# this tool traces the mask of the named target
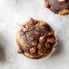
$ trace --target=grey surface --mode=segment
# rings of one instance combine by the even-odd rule
[[[48,10],[49,9],[44,8],[43,4],[44,0],[0,0],[0,69],[69,69],[69,18],[68,14],[67,16],[60,16],[53,13]],[[35,60],[29,59],[22,55],[19,55],[17,52],[16,47],[15,36],[16,30],[19,24],[20,24],[26,20],[30,19],[32,16],[33,18],[43,20],[49,23],[55,30],[57,35],[58,43],[55,53],[48,59],[44,58],[43,59]]]

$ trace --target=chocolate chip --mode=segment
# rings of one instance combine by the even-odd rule
[[[59,4],[63,5],[68,1],[66,0],[56,0],[60,3]]]
[[[34,25],[38,23],[39,22],[34,19],[32,18],[31,17],[30,22],[33,26]]]
[[[32,47],[31,49],[30,47],[30,53],[32,54],[36,53],[36,47]]]
[[[49,49],[53,47],[49,44],[51,43],[45,43],[46,50],[47,49]]]
[[[34,40],[34,38],[30,36],[29,40],[30,38],[30,41],[32,41]]]
[[[25,47],[24,50],[24,52],[29,52],[30,47]]]
[[[49,2],[45,2],[45,7],[50,8]]]
[[[27,32],[29,28],[28,25],[23,25],[23,32]]]
[[[42,55],[46,52],[46,49],[44,44],[42,45],[43,44],[38,44],[37,49],[38,49],[38,53]]]
[[[56,1],[62,2],[66,2],[66,0],[58,0]]]
[[[21,54],[23,52],[21,51],[23,50],[19,49],[16,51]]]
[[[44,43],[45,41],[45,37],[44,36],[40,36],[39,41],[40,43]]]
[[[23,28],[23,32],[26,32],[27,30],[27,28]]]
[[[54,6],[51,5],[50,10],[54,11],[56,14],[58,11],[58,9],[55,9]]]
[[[36,35],[39,35],[39,32],[35,31],[32,32]]]
[[[24,31],[22,29],[19,31],[20,35],[24,35]]]
[[[28,25],[24,25],[26,26],[24,27],[28,29],[29,28]]]
[[[37,47],[38,49],[42,49],[40,48],[42,47],[39,43]]]
[[[45,24],[46,25],[43,21],[40,21],[40,25],[42,28]]]
[[[56,41],[55,38],[49,38],[48,37],[47,42],[54,44],[55,44]]]
[[[54,31],[50,32],[49,31],[48,36],[54,35]]]
[[[43,46],[42,46],[38,48],[38,52],[41,56],[42,55],[46,53],[46,48]]]
[[[27,39],[26,35],[22,35],[21,38],[25,41],[27,41]]]
[[[32,46],[37,46],[37,41],[32,41]]]
[[[36,26],[35,29],[36,31],[40,32],[39,27],[40,26]]]

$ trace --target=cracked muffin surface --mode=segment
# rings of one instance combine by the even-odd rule
[[[50,54],[51,50],[52,52],[53,47],[56,42],[56,40],[54,30],[49,26],[51,25],[49,25],[43,21],[37,20],[31,18],[30,20],[23,25],[20,25],[18,30],[16,34],[16,39],[18,46],[18,50],[19,48],[18,52],[21,53],[23,53],[25,56],[36,59],[39,58],[43,57],[44,56],[48,56],[46,55]]]
[[[45,7],[49,8],[50,10],[58,14],[63,15],[69,14],[69,0],[45,0]]]

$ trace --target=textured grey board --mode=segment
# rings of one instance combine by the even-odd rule
[[[44,0],[0,0],[0,69],[69,69],[69,15],[65,16],[60,16],[55,14],[48,10],[49,9],[44,8],[43,3],[44,5]],[[15,36],[16,30],[18,26],[18,25],[27,20],[31,18],[31,17],[37,19],[43,20],[50,24],[54,29],[55,29],[58,41],[58,43],[55,53],[48,59],[45,58],[37,60],[29,59],[24,56],[17,53],[16,47]]]

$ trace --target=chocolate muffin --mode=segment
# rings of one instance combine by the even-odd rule
[[[18,30],[16,34],[16,41],[18,45],[18,52],[21,53],[22,53],[26,56],[30,58],[31,58],[35,59],[40,58],[44,56],[48,56],[51,52],[53,49],[56,42],[55,33],[53,29],[46,23],[44,21],[36,20],[31,18],[29,21],[24,24],[20,25]]]
[[[45,0],[45,7],[49,8],[50,10],[58,14],[63,15],[69,14],[69,0]]]

